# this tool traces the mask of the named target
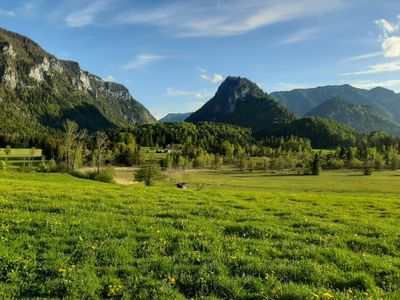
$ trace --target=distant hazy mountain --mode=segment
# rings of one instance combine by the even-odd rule
[[[306,116],[316,116],[331,119],[348,125],[361,133],[369,133],[375,131],[385,131],[394,135],[400,135],[400,125],[397,124],[387,119],[385,119],[373,112],[370,107],[361,106],[345,101],[339,97],[335,97],[322,103],[306,114]]]
[[[246,78],[236,77],[227,77],[218,89],[214,97],[198,110],[189,116],[186,120],[190,122],[196,122],[207,121],[221,123],[226,123],[256,129],[265,129],[272,130],[276,127],[290,122],[296,119],[296,116],[274,99],[261,90],[258,86]]]
[[[77,62],[60,60],[45,51],[37,44],[26,37],[0,28],[0,133],[33,132],[51,128],[60,128],[66,119],[73,119],[82,127],[92,130],[147,123],[155,123],[155,119],[145,107],[133,98],[125,87],[117,83],[107,82],[96,76],[82,70]]]
[[[162,123],[171,122],[179,122],[184,121],[193,113],[191,112],[187,113],[170,113],[165,116],[166,117],[161,118],[158,122]]]
[[[322,103],[334,97],[339,97],[348,102],[363,106],[369,106],[373,112],[380,116],[400,123],[400,95],[390,90],[378,87],[370,90],[356,88],[349,85],[341,85],[339,86],[326,86],[308,89],[298,89],[290,91],[270,93],[273,97],[285,105],[288,109],[301,115],[305,115],[310,111]]]

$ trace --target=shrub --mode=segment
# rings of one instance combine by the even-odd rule
[[[47,171],[53,173],[58,172],[59,170],[58,166],[55,160],[53,159],[49,161],[48,160],[47,167]]]
[[[85,179],[89,179],[88,176],[87,172],[86,174],[80,171],[76,170],[73,171],[69,174],[71,175],[78,178]]]
[[[148,166],[143,166],[135,172],[134,176],[135,180],[140,182],[144,182],[146,186],[150,186],[151,185],[157,180],[161,178],[161,174],[160,169],[158,166],[154,165],[146,165]]]
[[[373,169],[371,166],[365,166],[363,169],[363,174],[367,176],[372,175]]]
[[[0,161],[0,170],[6,170],[6,165],[5,161],[1,160]]]
[[[110,167],[101,169],[99,173],[95,175],[94,180],[102,182],[110,183],[114,182],[114,169]]]
[[[112,168],[104,168],[100,170],[98,174],[97,171],[89,171],[85,173],[76,170],[72,172],[71,173],[72,176],[83,179],[93,180],[108,183],[113,183],[114,181],[114,169]]]
[[[373,162],[366,161],[362,169],[363,169],[363,174],[367,176],[370,175],[372,175],[373,169],[373,165],[372,167]]]
[[[321,166],[319,154],[317,153],[316,153],[311,163],[310,169],[310,173],[313,175],[319,175],[321,170]]]

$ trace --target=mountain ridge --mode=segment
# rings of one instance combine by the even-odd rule
[[[6,128],[14,132],[18,127],[18,123],[34,130],[61,128],[63,122],[67,117],[74,120],[81,126],[93,131],[118,126],[126,126],[147,123],[152,123],[156,121],[149,111],[139,102],[132,97],[127,88],[120,84],[103,80],[99,77],[81,69],[79,63],[72,61],[60,60],[47,52],[35,42],[25,36],[0,28],[0,108],[8,114],[0,117]]]
[[[321,86],[314,88],[296,89],[289,91],[279,91],[271,93],[270,95],[283,104],[290,110],[295,112],[303,116],[322,103],[334,97],[339,97],[348,102],[358,105],[371,107],[372,111],[382,117],[400,123],[400,95],[388,89],[380,87],[376,87],[369,90],[354,87],[348,84],[342,85],[333,85]]]
[[[306,117],[315,116],[334,120],[348,125],[359,132],[367,134],[376,131],[385,131],[391,134],[398,136],[400,135],[400,125],[395,123],[376,114],[372,111],[370,107],[357,105],[346,101],[339,97],[333,97],[319,105],[306,114]]]

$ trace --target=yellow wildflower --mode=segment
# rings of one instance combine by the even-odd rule
[[[330,292],[326,292],[321,295],[321,296],[323,300],[330,300],[334,298],[334,297]]]

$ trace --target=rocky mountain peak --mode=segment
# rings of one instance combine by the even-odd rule
[[[127,88],[119,84],[105,81],[99,77],[81,69],[77,62],[61,60],[43,50],[38,44],[26,37],[0,28],[0,91],[4,90],[3,94],[7,95],[8,99],[2,99],[3,103],[12,103],[25,113],[27,122],[36,118],[37,128],[41,126],[60,128],[66,118],[72,119],[77,118],[77,123],[93,130],[102,129],[117,126],[125,126],[157,122],[146,108],[132,97]]]

